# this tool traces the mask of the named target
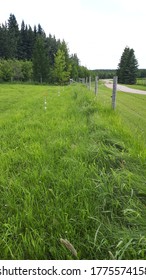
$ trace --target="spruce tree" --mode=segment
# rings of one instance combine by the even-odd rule
[[[78,79],[79,75],[79,60],[77,56],[77,54],[73,54],[70,59],[71,65],[71,78],[75,79],[74,80]]]
[[[121,57],[120,62],[118,65],[117,74],[118,78],[118,82],[122,84],[135,84],[136,82],[137,73],[138,67],[138,62],[135,56],[134,51],[135,50],[128,48],[130,47],[126,47],[123,52]]]
[[[29,26],[27,32],[27,43],[26,56],[27,54],[26,59],[28,60],[32,60],[34,46],[35,44],[35,36],[33,31],[30,25]]]
[[[2,26],[0,26],[0,58],[4,58],[5,59],[9,58],[9,49],[8,36],[8,32],[7,25],[2,24]]]
[[[27,24],[26,27],[24,21],[22,21],[21,26],[20,35],[19,33],[18,48],[18,59],[22,59],[23,60],[27,59]]]
[[[10,14],[10,16],[8,22],[8,36],[9,52],[9,58],[17,58],[18,56],[18,51],[17,51],[19,36],[19,31],[18,24],[16,18],[13,14]]]
[[[49,33],[49,37],[46,38],[46,43],[47,53],[49,57],[49,63],[52,68],[54,65],[55,60],[55,56],[59,48],[61,43],[60,44],[60,40],[56,40],[55,36],[53,36],[50,34]]]
[[[41,83],[43,82],[47,82],[48,78],[48,58],[45,46],[45,42],[43,37],[38,35],[34,48],[33,57],[33,61],[32,59],[33,65],[33,70],[34,80]]]

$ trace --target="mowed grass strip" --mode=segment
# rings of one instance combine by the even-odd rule
[[[1,211],[0,218],[0,259],[7,259],[92,259],[146,259],[146,204],[145,200],[146,196],[146,173],[146,155],[144,143],[141,138],[134,137],[133,133],[124,125],[119,114],[111,110],[106,97],[111,94],[108,90],[102,103],[90,92],[83,86],[79,85],[64,87],[30,86],[24,85],[0,85],[1,127],[0,202]],[[74,248],[77,253],[77,257],[62,244],[62,240]],[[101,86],[103,93],[105,88]]]

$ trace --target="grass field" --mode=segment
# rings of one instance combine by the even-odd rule
[[[137,81],[137,85],[143,86],[143,89],[146,90],[144,88],[146,88],[146,78],[138,78]]]
[[[129,85],[127,86],[134,89],[145,90],[146,92],[146,85],[144,84],[138,84],[134,85]]]
[[[0,259],[86,259],[146,259],[146,133],[146,120],[144,108],[146,103],[146,96],[140,96],[118,93],[117,102],[117,108],[115,112],[111,110],[111,91],[100,84],[97,98],[82,85],[75,85],[64,87],[33,86],[23,85],[0,85],[1,128],[0,203],[1,210],[0,217]],[[77,257],[71,245],[71,252],[66,245],[66,238],[77,251]]]

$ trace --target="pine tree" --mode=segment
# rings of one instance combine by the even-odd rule
[[[134,50],[129,48],[130,47],[126,47],[123,52],[121,57],[120,62],[118,65],[117,74],[118,78],[118,82],[122,84],[135,84],[136,82],[137,73],[138,67],[138,62],[136,58],[135,57]]]

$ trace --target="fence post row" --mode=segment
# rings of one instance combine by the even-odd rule
[[[111,95],[112,99],[112,107],[114,111],[116,107],[116,103],[117,87],[117,82],[118,78],[119,77],[115,76],[113,78],[113,86],[112,97]],[[95,79],[95,94],[97,97],[98,91],[98,76],[96,76]],[[79,78],[79,82],[81,82],[87,86],[88,82],[88,78],[87,77],[85,78]],[[91,75],[89,78],[89,90],[91,90]]]
[[[112,99],[112,108],[115,109],[116,105],[116,101],[117,87],[117,78],[119,77],[115,76],[114,75],[113,82],[113,86]]]

